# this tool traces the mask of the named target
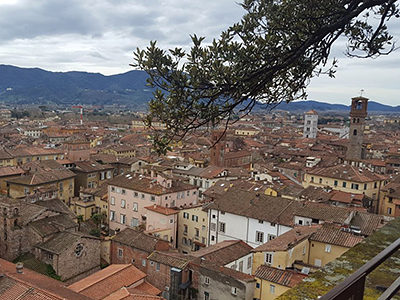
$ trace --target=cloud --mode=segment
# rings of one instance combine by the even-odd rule
[[[157,40],[159,45],[164,48],[182,47],[187,49],[191,42],[190,35],[195,33],[199,36],[206,36],[208,42],[219,36],[221,32],[234,23],[239,21],[244,11],[234,0],[205,0],[201,1],[185,0],[153,0],[149,1],[127,0],[0,0],[0,63],[28,67],[38,67],[54,71],[65,71],[74,70],[114,74],[128,71],[132,69],[129,64],[133,62],[133,51],[138,47],[142,48],[147,46],[150,40]],[[349,99],[362,88],[375,97],[381,97],[383,102],[396,104],[399,92],[395,78],[400,78],[400,59],[398,51],[387,57],[374,60],[352,60],[343,55],[345,42],[343,38],[333,49],[332,56],[339,58],[339,68],[335,80],[324,77],[312,80],[309,90],[310,98],[326,101],[348,103]],[[400,34],[400,25],[393,21],[389,26],[399,40]]]

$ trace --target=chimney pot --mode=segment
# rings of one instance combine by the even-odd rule
[[[18,262],[16,265],[16,271],[18,274],[22,274],[23,272],[23,268],[24,266],[22,262]]]

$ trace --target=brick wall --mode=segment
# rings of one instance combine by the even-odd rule
[[[110,254],[111,260],[111,264],[126,264],[133,263],[133,265],[145,273],[147,270],[147,258],[150,254],[150,253],[122,244],[118,242],[112,241],[111,244]],[[122,249],[122,256],[119,256],[118,249]],[[145,266],[143,266],[142,261],[145,260],[146,262]]]

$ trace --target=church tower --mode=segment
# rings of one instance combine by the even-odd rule
[[[211,136],[211,141],[213,145],[210,151],[210,165],[221,167],[225,166],[224,165],[224,157],[226,144],[225,139],[227,134],[223,131],[214,131]]]
[[[363,150],[362,148],[364,132],[365,123],[365,119],[367,116],[367,111],[368,99],[361,96],[359,97],[352,98],[352,101],[350,115],[350,124],[349,139],[347,151],[346,155],[346,159],[352,161],[357,161],[363,159]]]

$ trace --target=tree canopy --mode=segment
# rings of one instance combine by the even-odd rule
[[[156,132],[154,136],[154,146],[159,153],[165,153],[169,143],[175,137],[182,138],[189,132],[198,128],[222,125],[227,126],[234,119],[249,113],[258,102],[269,105],[306,98],[306,88],[311,78],[323,74],[333,77],[337,66],[337,60],[329,58],[332,47],[337,40],[344,37],[347,41],[346,54],[352,57],[375,57],[388,54],[396,48],[386,24],[389,19],[399,17],[397,0],[245,0],[241,5],[246,11],[240,22],[234,24],[209,44],[204,43],[204,37],[192,36],[192,45],[189,51],[178,48],[165,50],[158,47],[156,41],[151,41],[147,49],[137,49],[134,54],[134,62],[132,66],[145,70],[149,75],[148,84],[156,88],[152,99],[149,104],[149,114],[146,120],[149,126],[156,120],[166,123],[166,130]]]

